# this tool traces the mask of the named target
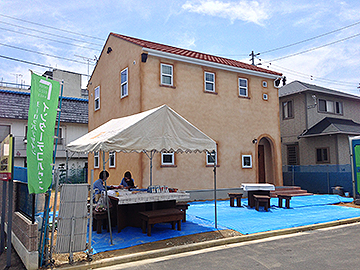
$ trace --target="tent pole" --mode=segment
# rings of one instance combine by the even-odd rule
[[[88,250],[88,254],[87,254],[89,259],[92,259],[93,252],[92,243],[92,232],[93,214],[93,198],[94,192],[93,188],[94,176],[94,169],[91,170],[90,187],[90,209],[89,230],[89,235]]]
[[[109,205],[108,193],[107,189],[107,185],[106,180],[104,180],[105,188],[105,198],[107,211],[108,217],[108,223],[110,234],[111,245],[113,245],[112,232],[111,221]],[[105,153],[106,152],[102,151],[103,155],[103,171],[105,171]]]
[[[214,198],[215,214],[214,212],[215,216],[215,227],[217,230],[217,193],[216,176],[216,159],[215,157],[214,166],[214,170],[213,168],[214,174]],[[216,157],[216,153],[215,151],[215,155]]]
[[[154,154],[153,149],[150,154],[150,186],[152,186],[152,175],[153,161],[153,152]]]

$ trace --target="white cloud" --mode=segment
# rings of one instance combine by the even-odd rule
[[[236,20],[239,20],[247,22],[251,22],[259,25],[263,25],[263,22],[271,17],[271,13],[268,7],[265,2],[261,3],[257,1],[249,1],[243,0],[236,2],[227,2],[215,0],[201,0],[196,2],[192,1],[188,1],[181,7],[185,10],[203,15],[207,15],[229,19],[230,19],[232,23]]]

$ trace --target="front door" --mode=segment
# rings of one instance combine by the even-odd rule
[[[259,179],[259,183],[266,183],[265,172],[265,164],[264,149],[264,145],[258,145],[258,165]]]

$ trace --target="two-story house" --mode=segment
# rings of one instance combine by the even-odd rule
[[[141,112],[166,104],[217,142],[217,170],[218,188],[239,188],[242,183],[271,183],[282,186],[280,126],[279,121],[279,105],[277,85],[282,74],[238,61],[152,42],[122,35],[110,33],[88,84],[89,98],[89,132],[111,119],[126,116]],[[213,160],[211,154],[157,153],[153,160],[153,184],[163,185],[188,190],[212,189]],[[107,184],[119,184],[125,171],[130,170],[138,186],[146,188],[149,184],[149,160],[145,154],[130,153],[110,153],[106,158],[106,168],[111,173]],[[95,178],[103,167],[102,160],[98,153],[89,154],[89,169],[95,168]]]
[[[87,166],[87,155],[83,154],[74,154],[70,153],[67,158],[65,147],[67,143],[87,133],[88,129],[88,105],[87,92],[85,96],[80,85],[81,75],[60,70],[47,71],[45,75],[53,79],[64,80],[64,90],[62,103],[59,136],[56,157],[56,168],[61,164],[65,164],[68,159],[69,169],[81,169]],[[27,142],[26,138],[27,130],[28,112],[30,100],[30,90],[15,88],[11,88],[7,87],[6,89],[0,89],[0,142],[9,134],[13,134],[15,141],[14,149],[15,153],[14,160],[14,166],[27,167],[26,154],[26,150]]]
[[[328,164],[350,164],[349,147],[349,143],[348,136],[360,135],[360,96],[353,95],[348,93],[333,90],[318,86],[297,81],[293,81],[279,89],[282,150],[282,160],[284,165],[305,165]]]

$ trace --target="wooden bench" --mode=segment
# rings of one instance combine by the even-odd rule
[[[175,207],[183,212],[183,222],[186,222],[186,211],[190,205],[191,204],[189,204],[185,202],[176,202],[176,206]]]
[[[146,227],[147,229],[147,235],[151,237],[151,229],[152,225],[159,223],[166,223],[170,222],[172,226],[172,229],[175,229],[175,223],[177,223],[177,228],[180,232],[181,228],[181,222],[184,216],[184,212],[178,209],[174,208],[170,208],[166,209],[162,209],[150,211],[139,212],[140,218],[142,221],[142,232],[146,234]]]
[[[234,207],[234,199],[236,199],[236,205],[237,207],[241,207],[241,199],[243,194],[241,193],[228,193],[228,195],[230,198],[230,207]]]
[[[282,203],[284,198],[285,200],[285,207],[289,209],[290,207],[290,201],[292,197],[291,195],[284,195],[278,194],[277,196],[279,200],[278,203],[279,208],[282,208]]]
[[[266,212],[267,210],[268,212],[268,209],[270,205],[270,196],[264,195],[253,195],[255,202],[255,208],[258,212],[259,210],[259,208],[260,204],[264,206]]]
[[[97,232],[99,234],[103,233],[102,232],[102,225],[105,230],[106,228],[109,233],[108,219],[108,215],[107,212],[99,212],[93,211],[93,230],[95,230],[95,227]]]

